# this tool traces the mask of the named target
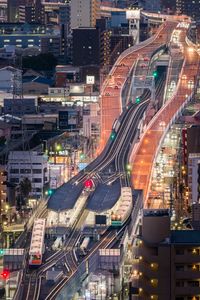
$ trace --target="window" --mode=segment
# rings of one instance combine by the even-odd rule
[[[32,181],[34,183],[41,183],[42,181],[42,179],[40,178],[33,178]]]
[[[19,178],[12,178],[11,177],[10,182],[15,183],[19,183]]]
[[[184,255],[184,250],[185,249],[180,248],[176,249],[176,255]]]
[[[182,280],[177,280],[176,283],[176,287],[184,287],[184,281]]]
[[[20,169],[20,174],[30,174],[31,173],[31,169]]]
[[[184,265],[176,265],[176,271],[184,271]]]
[[[10,169],[10,173],[13,174],[19,174],[19,169]]]
[[[33,174],[41,174],[42,172],[42,170],[40,169],[33,169]]]
[[[188,286],[191,287],[199,287],[199,281],[188,281]]]

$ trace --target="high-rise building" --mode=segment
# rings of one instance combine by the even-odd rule
[[[96,19],[98,18],[99,8],[99,1],[97,0],[75,0],[71,1],[71,27],[72,29],[82,27],[95,27],[96,23]]]
[[[78,29],[74,29],[73,32],[73,64],[76,66],[97,65],[100,65],[100,30],[95,28],[80,28]]]
[[[143,215],[141,228],[134,251],[134,259],[132,277],[132,299],[137,299],[144,300],[148,299],[177,300],[186,300],[199,299],[200,295],[200,261],[199,257],[200,253],[200,230],[170,230],[170,217],[167,210],[144,210]]]
[[[71,41],[70,37],[71,31],[70,17],[71,13],[71,9],[69,4],[65,4],[67,5],[60,6],[59,9],[59,23],[60,29],[61,35],[60,33],[61,39],[61,56],[63,59],[63,63],[69,62],[71,59]]]
[[[188,164],[188,179],[189,197],[189,204],[196,203],[198,203],[200,200],[200,153],[191,153],[190,155],[189,153]]]
[[[19,22],[26,23],[33,23],[44,24],[45,22],[45,18],[44,7],[41,2],[41,0],[36,0],[29,2],[31,1],[27,0],[25,4],[24,5],[20,5],[18,9],[18,18]]]
[[[35,23],[44,24],[44,7],[40,0],[8,0],[8,22],[14,22],[14,23],[18,22],[31,23]]]
[[[200,5],[199,0],[191,0],[193,1],[185,0],[176,0],[176,10],[178,14],[185,14],[192,17],[195,20],[200,20]]]
[[[7,16],[8,22],[13,23],[14,23],[18,22],[19,14],[19,6],[21,5],[25,5],[25,0],[8,0],[7,5]]]

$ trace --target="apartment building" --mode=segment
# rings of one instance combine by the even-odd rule
[[[189,197],[189,204],[196,203],[198,203],[200,199],[200,153],[191,153],[190,155],[189,153],[188,164],[188,179]]]
[[[99,8],[99,3],[101,3],[97,0],[74,0],[72,1],[71,2],[71,27],[72,29],[80,27],[95,27],[96,23],[96,20],[98,16]]]
[[[170,218],[168,210],[144,210],[143,215],[141,229],[134,250],[134,257],[132,277],[132,299],[142,299],[183,300],[196,300],[200,299],[200,230],[170,230]]]

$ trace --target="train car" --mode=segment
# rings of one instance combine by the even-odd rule
[[[120,126],[120,121],[117,119],[116,119],[113,124],[113,127],[112,128],[115,133],[117,132]]]
[[[29,253],[29,266],[40,266],[42,263],[42,258],[44,251],[45,247],[44,243],[45,231],[45,219],[36,219],[34,222],[32,233],[30,248]]]
[[[119,206],[116,211],[111,214],[111,226],[118,227],[122,226],[126,221],[130,215],[133,207],[132,196],[132,191],[130,187],[124,187],[122,188],[121,189],[121,197]]]
[[[83,240],[82,244],[81,244],[80,248],[85,256],[87,253],[87,249],[90,241],[90,237],[85,237]]]

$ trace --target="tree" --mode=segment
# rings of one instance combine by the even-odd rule
[[[24,200],[28,197],[32,189],[31,181],[26,177],[27,178],[23,178],[23,179],[20,183],[20,194],[23,199],[24,197]]]
[[[38,71],[50,71],[54,69],[57,64],[57,60],[53,54],[51,53],[42,53],[36,56],[24,57],[22,62],[24,70],[25,69],[32,69]]]

